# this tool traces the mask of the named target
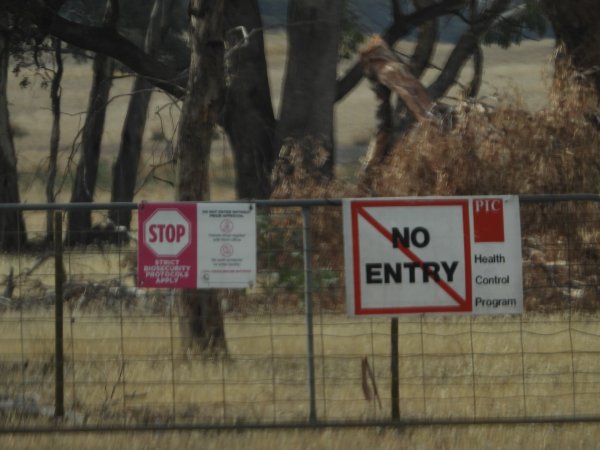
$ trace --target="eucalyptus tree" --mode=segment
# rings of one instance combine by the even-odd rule
[[[278,152],[275,136],[276,123],[270,91],[263,37],[263,24],[257,0],[226,0],[224,15],[228,51],[226,68],[227,84],[222,121],[233,151],[236,172],[235,187],[238,198],[269,198],[271,191],[271,171]]]
[[[176,192],[176,199],[180,201],[210,201],[209,182],[209,164],[211,144],[215,128],[221,115],[222,101],[225,91],[224,38],[224,14],[225,0],[191,0],[189,10],[190,19],[189,32],[191,46],[189,72],[189,76],[181,114],[176,146],[177,169]],[[222,314],[215,289],[205,289],[199,290],[185,289],[180,292],[182,303],[186,309],[186,335],[191,337],[189,344],[204,353],[215,353],[226,351],[225,331]]]
[[[72,189],[71,203],[88,203],[93,202],[98,172],[106,112],[112,81],[114,66],[114,60],[108,55],[101,53],[95,53],[93,61],[93,76],[85,121],[81,135],[80,154]],[[68,214],[67,244],[71,245],[90,244],[92,237],[91,233],[92,227],[91,209],[71,209]],[[104,26],[114,28],[118,19],[118,0],[107,0],[104,21]]]

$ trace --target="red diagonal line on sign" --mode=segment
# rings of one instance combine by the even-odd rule
[[[384,227],[362,207],[357,207],[357,213],[359,214],[387,239],[393,243],[393,236],[391,232]],[[430,269],[428,272],[432,279],[457,303],[462,306],[466,306],[466,300],[440,277],[438,281]],[[425,271],[424,262],[414,253],[399,242],[397,248],[409,258],[410,260],[419,265],[420,268]]]

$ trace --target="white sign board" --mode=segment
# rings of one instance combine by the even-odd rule
[[[347,306],[349,314],[365,316],[382,315],[390,316],[413,313],[521,314],[523,309],[521,242],[519,207],[518,198],[513,196],[496,196],[492,197],[437,197],[381,199],[351,199],[343,201]]]
[[[256,281],[256,209],[254,204],[242,203],[198,203],[198,240],[199,244],[198,273],[198,287],[202,288],[221,287],[252,287]]]
[[[252,287],[256,281],[256,222],[255,205],[250,203],[193,203],[189,202],[169,203],[150,203],[142,202],[138,209],[138,285],[142,287],[175,288],[243,288]]]

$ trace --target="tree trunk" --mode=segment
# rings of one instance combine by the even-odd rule
[[[262,24],[257,0],[226,0],[225,5],[225,29],[230,32],[229,41],[230,47],[243,39],[240,32],[232,32],[235,27],[244,26],[247,31],[252,33],[246,44],[230,50],[228,61],[228,77],[229,81],[225,107],[224,127],[229,138],[233,153],[236,172],[236,193],[238,198],[269,198],[271,191],[271,173],[277,152],[274,140],[275,120],[271,100],[262,32]]]
[[[133,91],[131,95],[122,132],[118,156],[113,166],[112,177],[111,202],[132,202],[134,196],[138,169],[142,148],[143,136],[147,119],[147,114],[151,96],[152,85],[142,77],[136,76],[133,87]],[[109,218],[115,226],[123,226],[129,229],[132,213],[130,209],[114,209],[109,211]]]
[[[7,89],[9,54],[9,36],[7,32],[0,31],[0,203],[20,203],[19,195],[17,169],[17,160],[9,120]],[[25,226],[21,211],[0,211],[0,250],[8,251],[17,249],[26,242]]]
[[[438,18],[433,18],[418,28],[417,41],[413,51],[408,69],[417,79],[421,78],[433,59],[436,46],[439,39]],[[391,134],[389,132],[389,142],[383,147],[386,153],[382,156],[387,156],[387,152],[393,148],[393,143],[403,135],[414,123],[416,119],[410,114],[407,106],[403,101],[399,96],[392,119],[393,127]],[[434,0],[413,0],[412,3],[417,11],[430,7],[435,3]],[[389,44],[392,49],[394,44]]]
[[[93,68],[93,78],[88,105],[87,113],[82,135],[80,158],[78,164],[71,197],[71,203],[89,203],[93,201],[97,177],[103,131],[112,79],[114,64],[113,59],[101,53],[95,53]],[[92,231],[91,210],[71,210],[68,216],[67,245],[85,245],[90,243],[94,238]],[[115,29],[118,18],[118,0],[106,0],[106,7],[104,19],[104,25],[111,29]]]
[[[420,78],[432,60],[439,38],[438,19],[434,18],[420,27],[417,34],[417,41],[410,62],[410,71],[415,77]],[[429,7],[433,4],[433,0],[413,0],[413,4],[417,10]]]
[[[50,142],[50,151],[48,167],[48,178],[46,184],[46,199],[47,203],[55,203],[55,182],[57,171],[57,163],[60,138],[61,91],[61,85],[63,73],[63,63],[62,56],[61,41],[55,38],[52,39],[53,44],[56,69],[53,75],[50,91],[52,118],[52,126]],[[46,220],[46,241],[49,242],[53,241],[54,231],[53,210],[48,210]]]
[[[224,21],[223,17],[225,0],[191,0],[189,9],[191,56],[187,94],[184,100],[180,119],[177,143],[177,170],[176,193],[178,201],[209,201],[209,161],[212,136],[222,108],[224,85]],[[215,353],[226,351],[226,346],[223,319],[215,290],[192,290],[186,289],[181,291],[180,297],[187,321],[183,335],[190,335],[192,348],[203,353]]]
[[[132,202],[134,197],[138,168],[142,149],[143,138],[151,95],[152,84],[143,77],[137,75],[135,80],[122,132],[119,152],[112,171],[112,179],[111,202]],[[168,20],[173,0],[155,0],[146,34],[145,45],[145,52],[151,55],[155,55],[157,49],[164,40],[169,24]],[[132,212],[128,209],[117,209],[109,211],[109,218],[114,225],[130,228]]]
[[[569,57],[575,69],[586,76],[598,94],[600,91],[600,3],[596,0],[582,0],[571,2],[556,0],[543,0],[543,7],[554,29],[558,43],[563,45],[565,56]],[[561,65],[563,58],[559,57],[556,62]]]
[[[318,143],[328,154],[328,159],[322,168],[323,175],[332,176],[334,161],[334,106],[336,98],[336,72],[338,56],[338,47],[341,31],[341,20],[344,0],[333,0],[326,2],[319,0],[289,0],[288,9],[288,33],[289,49],[278,130],[278,138],[281,142],[289,138],[296,140],[308,138]]]
[[[89,100],[87,114],[82,134],[81,151],[72,192],[71,203],[85,203],[93,201],[97,175],[107,104],[112,83],[112,76],[114,63],[112,59],[102,54],[95,54],[93,68],[93,80]],[[72,245],[82,245],[89,244],[93,237],[91,231],[91,210],[70,210],[68,217],[68,231],[67,244]]]

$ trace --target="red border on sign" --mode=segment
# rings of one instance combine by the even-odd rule
[[[351,208],[352,247],[353,251],[354,297],[355,315],[387,315],[417,313],[468,312],[472,312],[472,284],[471,279],[472,275],[470,243],[469,206],[469,199],[459,199],[437,200],[374,200],[351,201]],[[398,206],[420,207],[433,206],[459,206],[462,210],[465,271],[465,294],[464,298],[443,280],[435,281],[456,303],[456,305],[446,306],[415,306],[391,308],[364,308],[362,302],[358,219],[359,215],[378,231],[387,240],[392,241],[392,235],[390,231],[379,223],[364,209],[370,207],[396,207]],[[423,261],[409,249],[399,245],[398,250],[405,254],[408,258],[422,267]]]
[[[138,208],[138,259],[137,286],[148,288],[197,288],[197,203],[191,202],[175,202],[171,203],[161,202],[141,202]],[[175,256],[158,256],[144,243],[145,222],[159,210],[177,210],[190,224],[190,243]],[[157,283],[157,276],[147,276],[144,267],[159,265],[178,261],[179,265],[189,266],[190,270],[185,277],[178,278],[177,281],[172,281]]]

